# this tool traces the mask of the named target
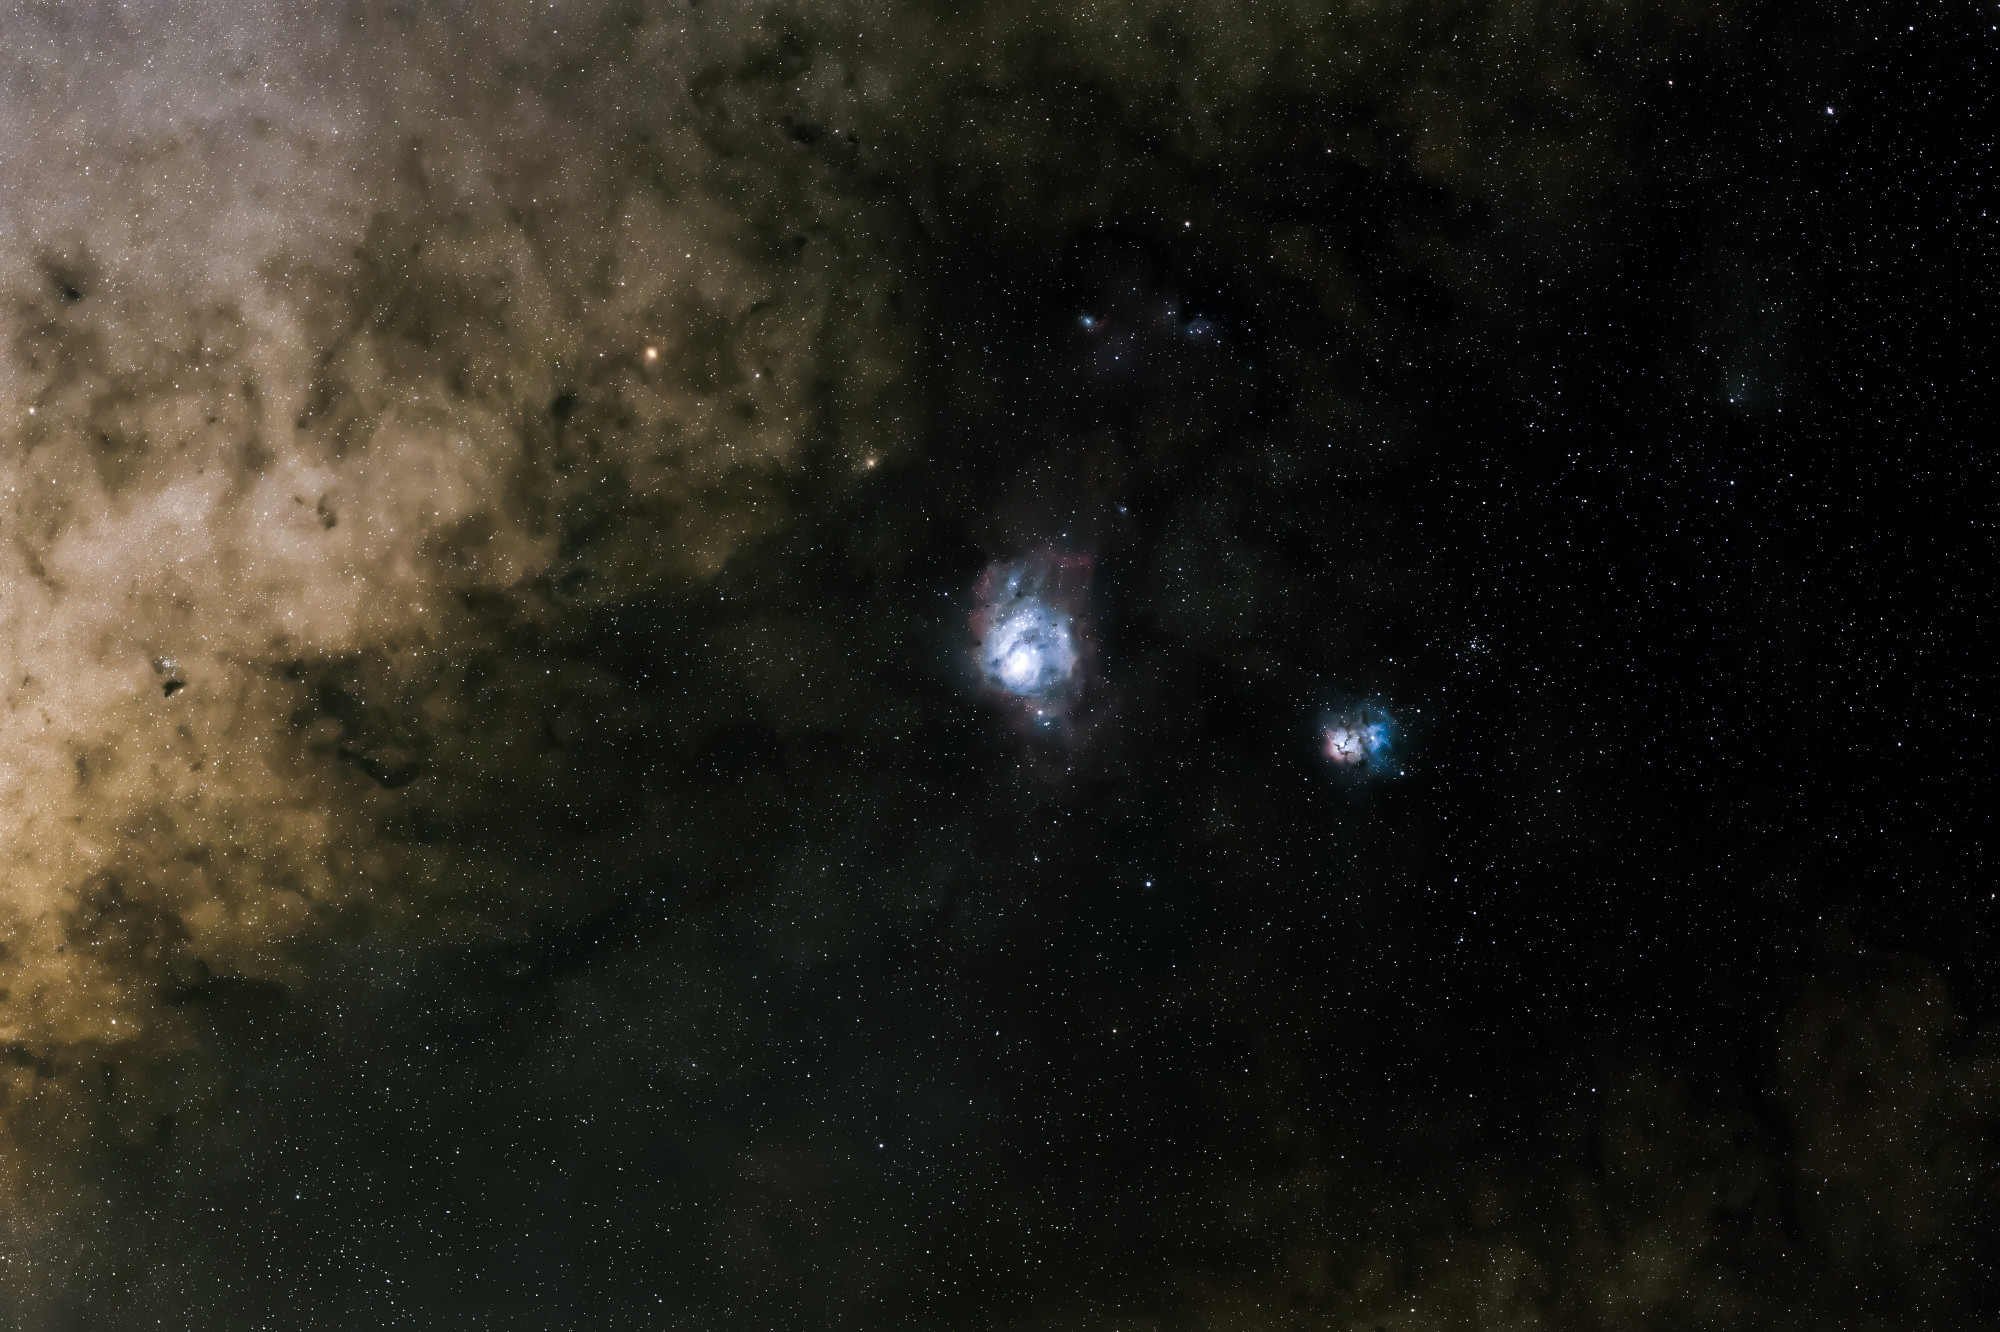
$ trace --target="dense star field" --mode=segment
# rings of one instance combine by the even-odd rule
[[[6,0],[0,29],[0,1327],[27,1329],[906,1329],[942,1332],[1352,1332],[2000,1328],[2000,990],[1996,974],[1992,444],[1996,13],[1658,0],[870,1]]]

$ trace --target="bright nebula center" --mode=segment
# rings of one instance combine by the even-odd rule
[[[980,653],[984,672],[993,683],[1008,693],[1030,698],[1045,696],[1062,687],[1069,679],[1078,661],[1077,647],[1066,616],[1039,599],[1024,598],[1000,611],[986,636]]]
[[[1392,726],[1390,719],[1371,707],[1328,721],[1323,727],[1324,755],[1340,767],[1361,769],[1384,757],[1391,744]]]

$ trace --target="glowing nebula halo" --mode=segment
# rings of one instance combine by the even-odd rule
[[[1079,558],[1047,553],[989,566],[979,583],[972,621],[974,666],[981,686],[1002,698],[1028,705],[1038,719],[1050,719],[1075,697],[1085,646],[1078,623],[1078,576],[1084,564]]]
[[[1374,704],[1364,704],[1330,715],[1322,720],[1320,732],[1320,752],[1337,769],[1358,775],[1391,767],[1395,740],[1395,721],[1384,708]]]

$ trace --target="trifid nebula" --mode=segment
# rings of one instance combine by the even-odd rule
[[[8,1332],[638,1332],[2000,1332],[2000,706],[1993,324],[2000,305],[2000,6],[1901,9],[1727,0],[869,0],[0,0],[0,1328]]]

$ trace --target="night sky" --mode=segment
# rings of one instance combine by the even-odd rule
[[[5,0],[0,48],[0,1328],[1249,1332],[2000,1328],[2000,1008],[1993,374],[2000,9],[1660,1],[778,0]]]

